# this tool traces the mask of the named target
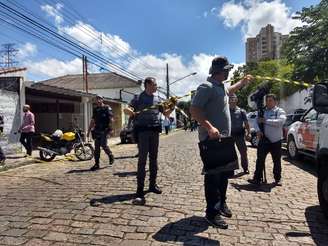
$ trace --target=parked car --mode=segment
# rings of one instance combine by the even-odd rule
[[[328,144],[328,82],[324,83],[319,83],[315,85],[313,93],[313,108],[309,109],[300,120],[292,124],[287,134],[287,150],[288,156],[292,159],[297,159],[301,154],[314,157],[316,161],[318,169],[317,168],[318,178],[317,187],[319,202],[323,212],[328,219]]]
[[[294,122],[299,121],[300,121],[301,117],[304,115],[305,109],[304,112],[298,111],[297,112],[299,113],[289,114],[286,116],[286,120],[283,126],[283,139],[286,140],[287,138],[287,134],[290,127]]]
[[[131,122],[125,126],[120,132],[120,136],[121,142],[122,144],[127,143],[134,143],[136,142],[134,136],[133,127],[133,123]]]
[[[256,121],[257,111],[253,111],[255,112],[251,112],[247,113],[247,119],[250,127],[251,133],[251,138],[247,140],[251,143],[252,147],[257,147],[258,143],[258,140],[256,134],[255,127]]]

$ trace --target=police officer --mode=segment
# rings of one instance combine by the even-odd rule
[[[231,125],[231,135],[233,138],[240,154],[241,158],[241,165],[245,174],[249,174],[248,165],[247,148],[245,140],[245,130],[246,132],[246,137],[250,137],[250,129],[247,118],[245,110],[240,108],[237,106],[238,100],[237,96],[233,93],[234,94],[229,95],[229,105],[230,109]]]
[[[198,88],[193,98],[190,111],[192,118],[196,120],[200,125],[199,130],[199,140],[203,141],[209,138],[212,139],[219,139],[223,135],[230,135],[231,129],[231,120],[229,111],[228,94],[233,93],[248,83],[252,79],[252,75],[248,75],[240,81],[226,89],[223,83],[228,77],[229,71],[234,67],[228,61],[226,57],[219,56],[213,59],[211,67],[209,71],[210,76],[205,83],[202,83]],[[234,170],[238,168],[238,165],[224,166],[216,168],[216,173],[205,173],[204,181],[205,185],[205,196],[207,205],[205,218],[210,225],[224,229],[228,229],[228,226],[221,216],[231,217],[232,213],[226,203],[226,194],[228,183],[228,179],[232,174]]]
[[[93,111],[93,115],[88,130],[87,137],[89,137],[91,131],[92,133],[92,137],[95,142],[95,163],[93,167],[89,170],[94,171],[100,168],[99,164],[100,154],[100,148],[101,146],[109,158],[109,165],[112,165],[114,162],[114,157],[110,149],[107,144],[108,135],[112,130],[113,115],[111,107],[109,105],[105,105],[103,101],[105,99],[101,96],[97,95],[96,98],[96,107]]]
[[[147,77],[144,82],[145,89],[138,97],[131,101],[130,106],[123,111],[130,116],[134,117],[134,125],[138,138],[138,146],[139,154],[138,159],[137,182],[137,188],[136,197],[132,204],[141,205],[145,204],[144,191],[145,174],[146,176],[145,167],[149,153],[149,169],[150,173],[149,180],[149,191],[158,194],[162,193],[156,182],[158,166],[157,160],[159,140],[159,134],[162,129],[160,113],[164,113],[164,116],[168,117],[174,109],[174,104],[172,108],[164,108],[161,106],[155,106],[160,104],[159,98],[154,94],[157,90],[157,86],[156,79],[152,77]]]
[[[268,94],[265,99],[266,105],[263,118],[258,118],[256,124],[255,122],[255,127],[259,141],[257,149],[257,154],[256,169],[253,178],[247,181],[258,186],[260,184],[264,168],[265,168],[265,160],[268,153],[270,153],[272,157],[273,163],[273,172],[276,185],[280,186],[282,185],[281,176],[281,145],[283,137],[283,125],[286,120],[286,115],[285,111],[281,108],[277,106],[277,100],[276,95],[272,94]],[[264,132],[260,131],[259,123],[262,123],[264,126]]]

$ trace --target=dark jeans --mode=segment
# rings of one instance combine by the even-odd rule
[[[170,126],[165,126],[165,131],[166,135],[168,135],[170,128]]]
[[[138,143],[139,157],[138,161],[137,182],[137,192],[139,195],[143,195],[144,183],[146,174],[145,169],[148,153],[149,155],[149,169],[150,173],[149,182],[149,186],[151,187],[155,186],[156,182],[158,166],[157,159],[158,154],[159,138],[159,132],[155,131],[142,131],[138,133]]]
[[[20,138],[20,142],[24,147],[25,148],[28,155],[31,155],[32,153],[32,137],[34,133],[32,132],[27,132],[29,133],[22,132]]]
[[[100,133],[96,135],[94,139],[95,143],[95,164],[98,164],[99,166],[100,152],[100,147],[102,147],[105,152],[108,156],[112,155],[112,153],[110,149],[107,144],[107,134],[105,133]]]
[[[259,142],[257,150],[257,154],[256,169],[254,175],[254,179],[258,180],[262,180],[261,179],[265,165],[265,160],[268,153],[270,153],[272,157],[273,161],[273,169],[274,179],[277,181],[281,179],[281,152],[282,154],[281,147],[281,141],[280,141],[273,143],[269,143],[261,139]]]
[[[5,157],[5,155],[1,147],[0,148],[0,161],[7,159]]]
[[[240,154],[241,160],[241,165],[244,170],[248,170],[248,165],[247,148],[243,133],[239,135],[232,135],[233,138]]]
[[[205,196],[207,204],[206,211],[206,216],[210,218],[214,218],[218,213],[218,211],[215,207],[215,206],[219,201],[222,205],[226,200],[226,195],[228,184],[228,176],[229,176],[228,172],[221,172],[223,173],[213,174],[206,174],[204,178],[205,188]]]

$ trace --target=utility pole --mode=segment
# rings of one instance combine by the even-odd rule
[[[14,48],[15,44],[13,43],[2,44],[2,48],[0,51],[2,62],[0,62],[0,67],[7,67],[7,68],[11,67],[15,67],[15,65],[19,62],[15,61],[15,56],[17,55],[18,51],[18,50]]]
[[[166,65],[166,84],[167,82],[166,89],[167,89],[166,96],[168,100],[170,96],[170,90],[169,75],[169,71],[168,62]]]
[[[87,61],[87,57],[84,55],[82,55],[82,59],[83,73],[83,90],[85,90],[88,94],[88,74]]]

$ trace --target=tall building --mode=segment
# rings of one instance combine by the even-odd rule
[[[254,37],[248,38],[246,44],[246,63],[253,62],[257,62],[261,60],[267,59],[271,60],[272,59],[279,59],[281,56],[281,48],[284,42],[288,37],[288,35],[283,35],[278,32],[274,32],[274,28],[270,23],[265,27],[261,28],[259,34]]]

